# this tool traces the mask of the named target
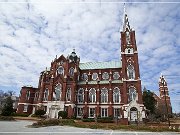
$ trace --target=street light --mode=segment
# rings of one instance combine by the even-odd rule
[[[166,94],[164,84],[165,86],[165,81],[163,77],[162,76],[161,82],[163,86],[164,93],[165,99],[166,110],[168,121],[168,125],[170,126],[169,114],[168,109],[166,98]]]

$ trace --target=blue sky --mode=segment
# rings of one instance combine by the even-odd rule
[[[7,1],[5,2],[1,0],[0,5],[0,68],[1,72],[0,83],[0,89],[7,91],[8,90],[14,90],[18,96],[21,86],[30,85],[37,87],[39,75],[41,71],[50,66],[50,62],[57,56],[63,54],[66,56],[71,53],[72,49],[75,48],[77,53],[81,57],[81,62],[98,61],[118,61],[120,58],[120,35],[119,31],[122,29],[123,9],[123,1],[113,0],[113,2],[109,0],[101,0],[97,1],[93,0],[64,0],[59,1],[53,0],[37,0],[25,1],[21,0],[17,1]],[[140,69],[141,75],[142,85],[158,94],[158,80],[161,73],[164,74],[168,83],[169,91],[174,112],[180,112],[180,37],[180,3],[176,2],[162,1],[157,2],[149,1],[143,2],[145,3],[131,1],[131,2],[126,3],[126,9],[129,19],[131,27],[136,31],[136,40],[138,48]]]

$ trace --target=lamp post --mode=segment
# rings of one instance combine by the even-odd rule
[[[170,126],[169,114],[168,109],[166,97],[165,86],[164,88],[165,82],[164,78],[162,78],[161,83],[162,83],[164,92],[165,100],[166,112],[168,120],[168,125]]]

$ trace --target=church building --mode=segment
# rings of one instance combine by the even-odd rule
[[[58,111],[67,111],[69,118],[74,117],[79,118],[112,117],[118,119],[120,124],[127,124],[131,122],[139,121],[141,122],[145,116],[145,108],[142,101],[142,95],[140,74],[139,70],[138,53],[136,42],[135,31],[131,29],[126,12],[124,16],[123,28],[120,33],[121,49],[120,53],[121,57],[120,61],[97,62],[93,62],[81,63],[79,58],[74,49],[71,54],[66,57],[62,55],[60,57],[56,57],[51,63],[49,68],[41,72],[39,79],[38,88],[31,87],[27,86],[22,87],[20,94],[20,100],[19,100],[17,113],[24,113],[33,114],[36,110],[40,109],[44,109],[46,111],[46,115],[50,118],[58,118]]]
[[[153,97],[155,98],[156,102],[156,109],[158,109],[158,111],[162,113],[167,114],[167,113],[171,115],[172,113],[172,108],[170,99],[169,92],[166,79],[165,78],[162,74],[161,75],[158,82],[159,82],[159,96],[154,93]]]

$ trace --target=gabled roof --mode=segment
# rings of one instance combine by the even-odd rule
[[[94,62],[80,63],[79,67],[80,67],[81,70],[94,69],[102,69],[117,68],[122,68],[122,62],[120,61],[111,61],[107,62]]]

